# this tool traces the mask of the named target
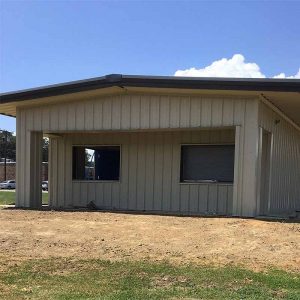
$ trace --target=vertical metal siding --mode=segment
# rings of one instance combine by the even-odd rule
[[[245,105],[254,99],[240,98],[221,98],[193,96],[135,95],[120,95],[118,96],[108,96],[90,100],[78,101],[40,106],[36,106],[22,109],[29,116],[31,113],[35,123],[29,127],[37,131],[63,131],[70,130],[87,131],[102,130],[155,129],[178,128],[217,127],[239,125],[243,123],[244,119]]]
[[[261,102],[260,107],[259,121],[260,126],[272,134],[272,146],[271,161],[270,178],[271,182],[270,189],[270,198],[269,215],[279,215],[293,213],[300,208],[300,132],[265,104]]]
[[[123,160],[122,164],[127,173],[122,175],[122,180],[127,184],[117,185],[113,183],[95,186],[90,185],[81,189],[80,184],[66,185],[62,188],[58,186],[57,182],[64,178],[70,182],[71,175],[68,171],[72,163],[62,157],[70,156],[70,139],[66,138],[51,141],[51,172],[58,175],[53,177],[50,200],[57,206],[78,205],[86,204],[85,200],[97,198],[98,204],[105,207],[118,205],[123,209],[129,209],[137,207],[151,210],[168,209],[174,212],[194,210],[196,206],[203,211],[219,209],[216,204],[208,203],[212,197],[217,197],[219,190],[214,188],[207,188],[202,186],[189,188],[176,184],[179,180],[179,170],[178,157],[180,149],[172,144],[204,142],[213,143],[223,139],[232,138],[228,131],[216,131],[212,134],[208,131],[201,131],[201,136],[192,131],[179,134],[175,131],[167,135],[163,131],[173,129],[221,128],[225,126],[235,126],[240,133],[236,136],[236,162],[239,166],[235,177],[234,192],[235,201],[229,205],[235,215],[253,216],[255,209],[255,168],[258,133],[257,113],[258,100],[253,98],[200,96],[148,95],[116,95],[63,103],[34,106],[27,108],[19,108],[17,112],[19,153],[23,151],[20,155],[25,158],[31,146],[27,136],[29,132],[36,131],[64,133],[77,131],[78,142],[85,140],[89,143],[93,132],[140,131],[138,130],[162,131],[154,135],[134,136],[130,137],[130,143],[123,134],[117,138],[123,146],[122,150]],[[31,179],[25,174],[30,167],[27,160],[21,160],[18,177],[18,196],[19,206],[23,206],[22,193],[26,192]],[[96,140],[96,144],[109,140],[110,136],[102,135],[100,140]],[[199,203],[195,203],[195,196],[191,202],[189,196],[198,194]],[[227,198],[232,197],[232,187],[228,187]],[[138,197],[142,197],[145,204],[137,203]],[[167,203],[159,203],[164,194]],[[141,181],[142,177],[146,178],[145,184]],[[156,178],[153,183],[148,177]],[[65,171],[57,173],[64,166]],[[144,187],[144,197],[140,186]],[[144,157],[148,157],[144,166]],[[140,174],[130,169],[135,168]],[[144,176],[143,167],[147,170]],[[225,210],[222,205],[219,210]],[[150,187],[146,183],[150,180]],[[59,165],[55,166],[58,161]]]
[[[220,134],[220,130],[199,131],[191,133],[185,132],[119,133],[113,133],[107,134],[103,133],[86,135],[70,134],[51,142],[51,157],[55,165],[51,170],[52,191],[57,190],[57,192],[51,193],[51,202],[55,207],[70,206],[86,206],[89,201],[94,201],[96,205],[103,209],[132,210],[181,213],[188,214],[231,214],[232,203],[232,184],[191,184],[179,183],[180,163],[180,145],[191,141],[209,143],[213,134],[222,137],[218,142],[230,143],[234,142],[234,130],[228,128],[224,134]],[[121,177],[120,182],[102,182],[72,181],[71,175],[65,176],[72,173],[72,160],[70,147],[74,144],[121,144]]]
[[[27,130],[27,128],[31,128],[40,123],[40,118],[34,119],[31,111],[26,113],[18,110],[17,127],[18,134],[17,135],[17,174],[16,179],[17,185],[16,202],[16,206],[21,207],[32,207],[36,208],[40,207],[42,198],[40,181],[41,181],[42,150],[42,132],[38,131]],[[35,183],[39,182],[39,184]]]

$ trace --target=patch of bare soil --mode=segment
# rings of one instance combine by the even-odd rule
[[[262,270],[270,267],[274,267],[294,271],[300,271],[300,224],[279,222],[263,221],[252,219],[222,218],[206,218],[142,215],[100,212],[66,212],[7,210],[0,210],[0,256],[2,267],[9,264],[15,264],[19,261],[36,258],[65,257],[80,259],[93,258],[116,260],[144,260],[159,261],[164,260],[177,264],[195,263],[201,265],[209,264],[218,266],[231,265],[239,265],[255,270]]]

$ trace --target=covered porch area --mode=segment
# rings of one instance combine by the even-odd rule
[[[42,204],[41,197],[41,156],[42,138],[45,134],[50,138],[49,161],[49,206],[55,209],[80,208],[85,208],[92,202],[97,209],[103,210],[136,211],[152,213],[191,215],[239,215],[239,211],[247,209],[242,201],[242,195],[244,182],[242,170],[244,141],[240,126],[229,127],[168,130],[155,130],[67,132],[29,132],[26,141],[22,139],[18,143],[20,148],[26,147],[23,152],[27,156],[19,170],[18,177],[21,183],[17,192],[17,207],[40,208]],[[94,156],[100,151],[105,158],[104,152],[113,150],[119,153],[118,177],[105,177],[106,174],[99,176],[99,164]],[[115,164],[111,159],[106,167],[102,163],[102,169],[116,168]],[[107,152],[106,156],[113,160],[112,156]],[[201,169],[201,165],[207,166]]]

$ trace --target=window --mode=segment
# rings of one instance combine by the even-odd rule
[[[114,181],[118,181],[120,177],[120,146],[73,146],[73,180],[93,180]]]
[[[183,145],[181,148],[181,182],[200,182],[204,181],[211,182],[233,182],[234,172],[234,145]]]

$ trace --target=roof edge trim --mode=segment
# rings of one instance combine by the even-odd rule
[[[98,77],[84,80],[75,81],[52,85],[0,94],[0,104],[17,101],[22,101],[73,93],[110,87],[127,87],[164,88],[194,89],[225,90],[250,91],[259,91],[296,92],[300,93],[300,80],[296,79],[261,79],[229,78],[212,78],[161,76],[147,76],[133,75],[111,74],[102,77]]]

